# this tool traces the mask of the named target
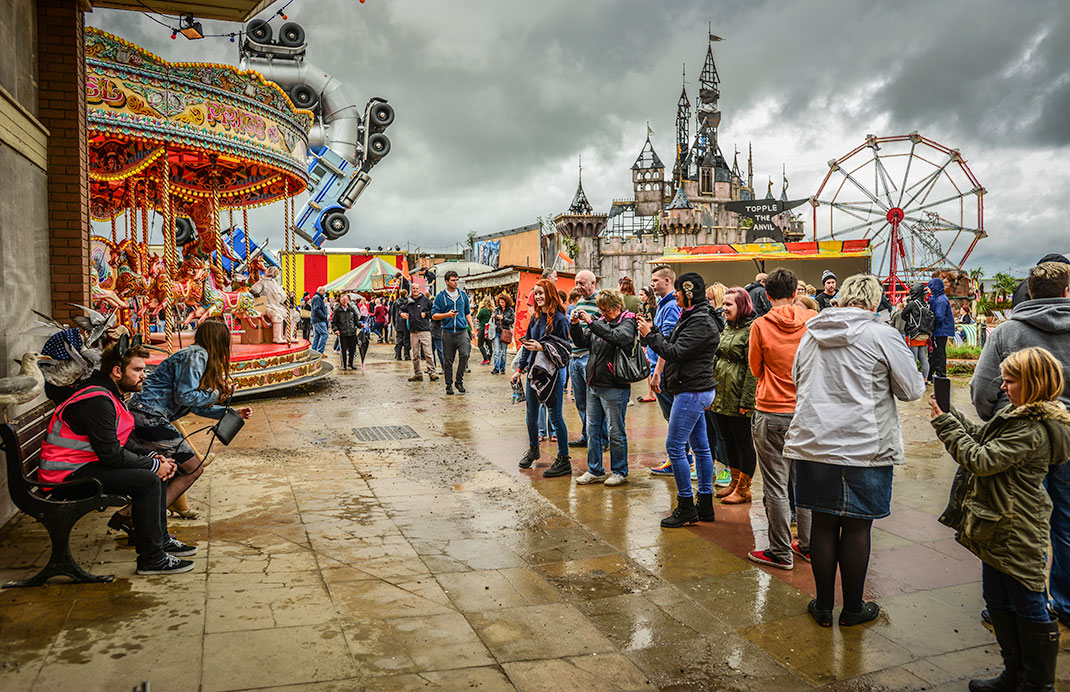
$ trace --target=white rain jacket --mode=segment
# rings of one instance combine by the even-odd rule
[[[904,463],[903,442],[895,400],[910,401],[919,399],[925,393],[925,382],[901,334],[891,326],[878,322],[874,313],[860,308],[829,308],[807,321],[807,333],[800,342],[793,365],[793,376],[797,391],[795,414],[786,437],[784,457],[847,466],[874,467]]]

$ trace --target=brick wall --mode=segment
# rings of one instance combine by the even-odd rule
[[[84,14],[71,0],[37,0],[39,120],[51,131],[48,146],[47,185],[52,314],[57,320],[70,323],[74,311],[67,303],[89,304],[89,227],[87,119],[85,93]]]

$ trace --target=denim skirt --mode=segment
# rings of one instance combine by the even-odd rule
[[[800,460],[795,460],[795,494],[796,506],[820,512],[861,519],[878,519],[889,516],[893,474],[893,466],[865,467],[848,466]]]

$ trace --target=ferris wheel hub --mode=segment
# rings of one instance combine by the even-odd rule
[[[899,207],[893,207],[887,212],[886,217],[887,221],[894,226],[898,226],[905,218],[905,213],[903,209]]]

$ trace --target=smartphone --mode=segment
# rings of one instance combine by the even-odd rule
[[[950,379],[946,377],[933,375],[934,395],[938,406],[942,412],[949,412],[951,407],[950,396]]]

